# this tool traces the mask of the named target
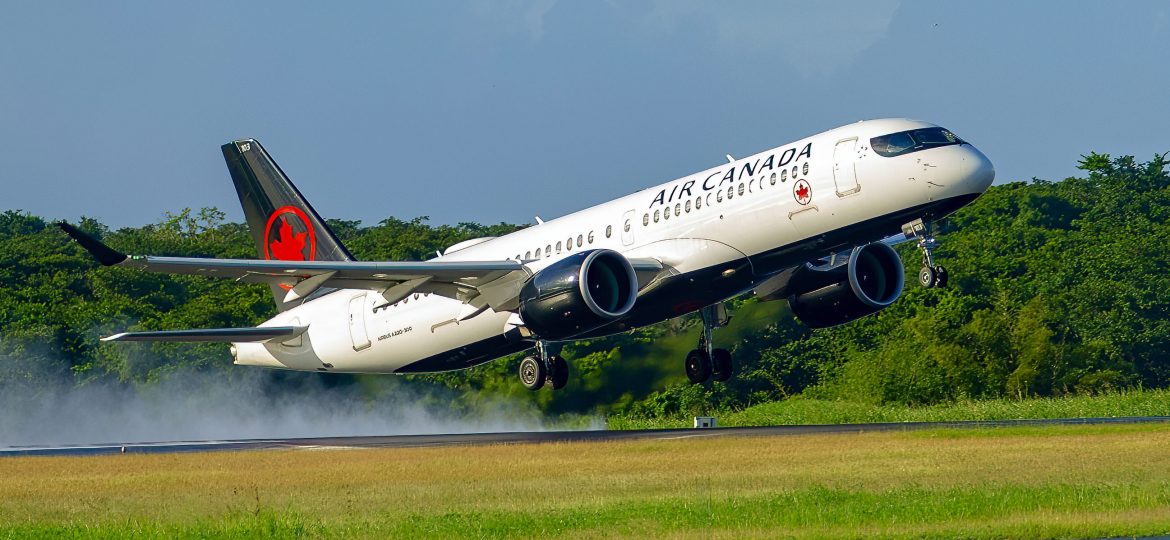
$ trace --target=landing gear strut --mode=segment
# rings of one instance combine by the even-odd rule
[[[730,353],[726,349],[714,349],[712,335],[715,328],[726,326],[730,319],[727,314],[725,306],[721,303],[701,308],[700,313],[703,323],[703,331],[700,337],[698,348],[687,354],[684,367],[689,380],[695,384],[701,383],[712,377],[718,381],[727,381],[732,375],[733,367]]]
[[[903,226],[903,233],[909,238],[916,238],[918,247],[923,255],[923,266],[919,273],[919,281],[925,288],[941,288],[947,285],[949,276],[945,267],[934,265],[933,250],[938,246],[938,242],[928,231],[928,225],[920,219],[909,223]]]
[[[539,340],[536,345],[536,354],[524,358],[521,362],[518,375],[522,384],[531,391],[536,391],[548,383],[553,390],[559,390],[566,385],[568,377],[568,364],[560,355],[548,355],[546,351],[546,343]]]

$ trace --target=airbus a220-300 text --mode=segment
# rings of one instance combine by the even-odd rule
[[[915,239],[924,257],[918,280],[926,287],[945,286],[948,273],[933,260],[930,224],[978,198],[993,182],[993,165],[980,151],[941,126],[903,119],[881,119],[850,124],[715,167],[503,236],[462,241],[427,261],[368,262],[355,260],[256,139],[237,140],[221,147],[261,260],[243,260],[125,255],[66,223],[61,226],[103,263],[151,271],[225,278],[270,284],[279,313],[258,327],[124,332],[104,339],[111,341],[229,341],[235,364],[323,372],[420,373],[468,368],[518,351],[533,350],[520,364],[519,379],[529,389],[564,387],[569,375],[566,360],[546,351],[546,344],[605,336],[699,311],[705,330],[683,364],[690,381],[727,380],[734,370],[730,353],[714,346],[713,331],[727,322],[724,301],[751,293],[765,300],[786,300],[799,320],[812,327],[829,327],[874,314],[897,300],[904,289],[904,267],[891,243]]]

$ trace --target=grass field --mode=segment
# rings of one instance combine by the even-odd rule
[[[1139,416],[1170,416],[1170,390],[1134,390],[1090,396],[1076,396],[1052,398],[1000,399],[956,402],[928,406],[878,405],[841,401],[829,401],[798,397],[782,401],[764,403],[738,411],[710,412],[717,417],[719,426],[755,426],[887,422],[916,422],[1103,417]],[[664,418],[632,418],[615,416],[607,419],[608,429],[642,429],[692,427],[692,417]]]
[[[1170,533],[1170,424],[1132,425],[1039,427],[745,438],[696,438],[672,440],[370,450],[331,449],[89,457],[29,457],[0,459],[0,538],[46,537],[438,537],[677,537],[681,538],[870,537],[1018,538],[1093,537]]]

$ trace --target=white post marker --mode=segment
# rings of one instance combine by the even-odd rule
[[[700,416],[702,417],[694,417],[694,428],[698,429],[701,428],[716,428],[716,418],[714,417]]]

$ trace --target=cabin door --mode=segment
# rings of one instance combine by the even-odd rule
[[[857,177],[855,164],[857,156],[855,148],[857,141],[856,137],[837,142],[834,151],[834,165],[833,172],[837,196],[843,196],[858,192],[860,188]]]
[[[622,246],[631,246],[634,242],[634,221],[636,217],[637,210],[628,210],[623,216],[621,226]]]
[[[366,310],[365,306],[366,292],[353,297],[349,300],[349,329],[353,347],[355,351],[361,350],[370,347],[371,343],[366,330],[365,314]]]

